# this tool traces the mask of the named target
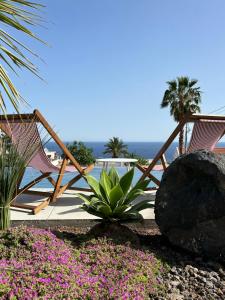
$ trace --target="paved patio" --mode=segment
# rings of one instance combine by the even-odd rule
[[[17,208],[11,208],[11,220],[56,220],[84,220],[86,219],[89,220],[98,218],[89,214],[81,209],[80,206],[82,205],[83,201],[77,197],[74,191],[72,192],[66,192],[58,199],[56,203],[52,203],[36,215],[34,215],[26,210],[21,209]],[[39,196],[29,195],[21,195],[18,200],[18,202],[22,202],[28,204],[33,204],[38,202],[43,201],[43,197]],[[146,219],[154,219],[154,209],[146,209],[141,212],[145,220]],[[155,193],[150,192],[146,192],[145,195],[140,196],[135,202],[138,202],[143,199],[155,200]]]

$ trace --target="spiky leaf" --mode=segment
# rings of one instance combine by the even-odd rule
[[[115,207],[116,207],[119,200],[124,197],[124,194],[122,189],[121,188],[120,184],[117,184],[110,192],[109,197],[110,201],[110,205],[113,211]]]
[[[118,173],[114,167],[112,167],[109,172],[109,177],[111,181],[112,185],[113,186],[117,185],[119,182],[119,177]]]
[[[132,168],[132,169],[123,175],[120,180],[120,185],[122,189],[124,194],[128,194],[127,193],[129,190],[131,186],[134,174],[134,168]]]

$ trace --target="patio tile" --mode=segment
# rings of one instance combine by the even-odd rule
[[[52,203],[36,215],[33,215],[32,213],[22,209],[15,208],[11,208],[11,219],[14,220],[62,220],[85,219],[89,220],[96,219],[97,217],[91,215],[81,209],[80,206],[82,205],[83,201],[77,197],[73,190],[73,192],[67,192],[57,199],[56,203]],[[22,195],[18,198],[18,202],[22,202],[28,204],[33,204],[43,200],[44,198],[40,196],[28,195]],[[154,209],[146,209],[141,212],[145,219],[154,219]],[[143,199],[147,199],[154,200],[155,196],[154,193],[146,193],[146,194],[139,197],[135,202],[136,203]]]

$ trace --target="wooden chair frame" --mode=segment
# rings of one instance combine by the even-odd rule
[[[188,115],[183,118],[178,124],[167,140],[163,145],[156,155],[147,168],[143,168],[143,166],[136,164],[137,168],[143,173],[139,181],[143,180],[147,177],[156,184],[157,188],[148,188],[148,190],[154,190],[158,188],[160,184],[160,180],[155,177],[151,172],[152,172],[154,167],[160,160],[162,164],[164,171],[165,171],[167,167],[165,157],[165,153],[173,142],[180,132],[184,127],[186,123],[194,123],[199,120],[208,120],[221,121],[221,120],[225,121],[225,116],[213,115],[194,114],[192,115]],[[225,153],[225,149],[223,148],[215,148],[215,152],[218,153]],[[221,137],[225,134],[225,131]]]
[[[7,121],[7,119],[10,124],[10,120],[18,120],[26,122],[36,122],[42,124],[43,126],[51,137],[61,149],[64,155],[64,158],[57,177],[56,182],[51,176],[52,173],[44,173],[24,186],[22,189],[20,186],[23,176],[18,184],[17,193],[15,197],[15,200],[11,206],[20,208],[25,209],[31,210],[33,214],[36,214],[45,207],[51,202],[55,202],[58,197],[68,189],[72,190],[87,191],[92,191],[87,188],[78,188],[71,186],[94,168],[94,164],[90,165],[84,169],[77,161],[52,128],[43,116],[38,110],[34,110],[33,114],[13,114],[5,116],[6,115],[0,115],[0,130],[1,128],[1,121]],[[35,195],[46,196],[47,199],[43,201],[38,205],[28,205],[21,203],[17,203],[16,200],[17,196],[21,195],[22,193]],[[65,172],[66,167],[68,160],[73,165],[78,172],[78,174],[67,183],[63,185],[61,185]],[[49,192],[30,190],[30,188],[40,182],[45,179],[46,179],[51,183],[54,188],[53,192]]]

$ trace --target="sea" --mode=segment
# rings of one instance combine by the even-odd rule
[[[165,142],[124,142],[128,147],[128,152],[137,154],[147,159],[152,159],[157,153],[164,143]],[[109,156],[102,154],[105,149],[105,144],[108,142],[84,142],[85,145],[93,150],[93,154],[95,158],[97,158],[110,157]],[[61,149],[58,147],[56,143],[51,141],[52,142],[47,143],[46,146],[50,151],[55,151],[60,154],[62,153]],[[173,143],[170,147],[167,152],[168,160],[174,159],[173,158],[177,145],[178,147],[178,143]],[[69,142],[64,142],[65,144],[69,144]]]
[[[164,143],[165,142],[124,142],[128,147],[128,151],[134,153],[143,157],[147,159],[153,159]],[[93,150],[93,154],[95,158],[99,158],[110,157],[103,154],[105,148],[104,145],[108,142],[84,142],[85,145]],[[26,184],[40,175],[40,172],[31,168],[27,168],[21,185],[26,185]],[[168,149],[166,153],[166,158],[169,163],[174,159],[178,143],[174,141]],[[56,151],[61,156],[62,152],[55,142],[50,141],[44,146],[51,151]],[[52,186],[48,180],[43,180],[34,187],[41,188],[52,188]],[[98,179],[100,175],[101,171],[101,167],[95,167],[89,174],[97,178]],[[63,179],[62,184],[73,178],[74,174],[72,173],[66,173]],[[141,175],[141,172],[136,168],[135,171],[133,183],[137,182]],[[80,179],[76,184],[77,187],[86,187],[87,185],[86,180]],[[117,167],[118,172],[121,176],[127,171],[126,167]],[[155,171],[154,174],[159,180],[163,173],[159,171]],[[225,143],[220,143],[219,147],[225,147]],[[58,175],[51,176],[56,179]],[[63,143],[68,144],[68,141]],[[150,185],[153,186],[152,182]]]

